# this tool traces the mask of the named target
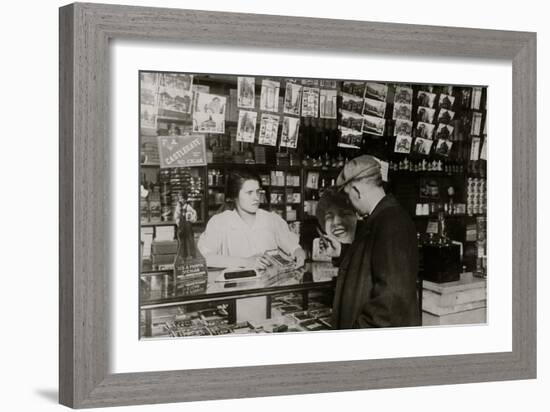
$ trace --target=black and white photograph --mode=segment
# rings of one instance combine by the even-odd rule
[[[342,98],[341,109],[345,111],[352,112],[359,114],[363,114],[362,113],[364,102],[363,96],[356,96],[358,95],[342,92]]]
[[[266,113],[262,113],[261,117],[259,135],[258,143],[261,145],[276,146],[279,126],[280,116]]]
[[[441,109],[438,114],[437,121],[440,123],[449,124],[454,118],[455,113],[453,111],[446,109]]]
[[[340,110],[340,122],[341,126],[361,132],[363,125],[364,117],[358,113],[345,110]]]
[[[320,79],[227,75],[141,71],[140,76],[140,184],[139,188],[140,258],[140,339],[208,338],[239,334],[307,333],[348,329],[474,324],[486,322],[486,243],[471,236],[472,229],[482,233],[486,228],[475,219],[483,216],[485,196],[468,194],[469,162],[475,162],[476,190],[486,185],[486,139],[474,135],[486,123],[486,106],[476,112],[460,97],[448,117],[474,119],[475,125],[439,122],[436,128],[430,94],[420,107],[418,93],[433,86],[411,84],[398,90],[399,102],[386,102],[387,89],[396,81],[334,80],[333,89],[319,89]],[[169,117],[156,103],[164,90],[156,80],[162,75],[171,78],[193,79],[195,98],[190,117]],[[259,111],[243,109],[246,92],[238,92],[253,84],[263,85]],[[466,141],[470,157],[455,151],[451,137],[458,129]],[[375,285],[354,286],[364,278],[376,283],[379,276],[390,289],[389,296],[380,293]],[[387,124],[391,134],[385,144],[387,103],[403,116]],[[378,225],[393,224],[380,216],[388,213],[401,224],[376,234]],[[335,122],[314,122],[297,114],[328,119],[330,113],[339,113]],[[297,115],[278,114],[279,84],[285,87],[282,111]],[[365,256],[347,255],[352,247],[365,249]],[[431,195],[411,198],[420,185]],[[465,86],[444,89],[462,97]],[[154,124],[143,113],[144,106],[156,120]],[[411,112],[426,122],[412,123]],[[449,305],[458,295],[465,303]],[[351,260],[344,270],[340,265],[344,258]],[[342,282],[341,269],[352,283]],[[370,235],[379,246],[370,249]],[[442,291],[449,294],[442,303]],[[477,299],[472,313],[471,300]]]
[[[375,99],[364,98],[363,114],[373,115],[381,118],[385,117],[386,103]]]
[[[445,139],[439,139],[436,144],[435,153],[441,156],[443,156],[448,157],[452,147],[453,142],[449,140]]]
[[[255,77],[238,77],[238,85],[237,89],[238,93],[237,100],[237,106],[240,108],[249,109],[253,109],[255,104]]]
[[[415,133],[415,137],[419,137],[425,139],[433,139],[433,136],[435,125],[429,123],[419,122],[418,122],[416,126]]]
[[[206,133],[225,133],[225,119],[226,103],[227,97],[213,94],[203,93],[194,93],[193,116],[193,132]]]
[[[395,142],[394,151],[396,153],[400,153],[407,154],[411,152],[412,141],[412,137],[403,135],[398,135]]]
[[[399,136],[412,136],[413,126],[413,122],[409,120],[405,120],[399,119],[395,121],[394,135]]]
[[[360,131],[341,126],[339,127],[340,135],[338,142],[338,147],[346,148],[359,149],[362,141],[363,135],[364,134]]]
[[[300,119],[288,116],[284,116],[283,120],[281,136],[280,145],[281,147],[296,148],[298,140],[300,123]]]
[[[302,92],[302,102],[301,117],[319,117],[319,98],[320,92],[319,88],[309,87],[303,87]]]
[[[434,119],[435,109],[433,109],[426,107],[418,107],[417,112],[417,121],[427,123],[434,123]]]
[[[431,147],[433,143],[433,140],[417,137],[414,141],[413,147],[413,151],[416,153],[423,155],[429,155],[430,153]]]
[[[452,110],[454,105],[455,97],[450,95],[444,94],[440,94],[439,99],[439,108],[442,109]]]
[[[384,135],[385,127],[385,119],[373,116],[368,115],[364,115],[363,118],[364,118],[362,128],[363,132],[372,134],[380,136]]]
[[[342,84],[342,93],[346,93],[349,94],[363,98],[365,94],[365,82],[361,81],[343,81]]]
[[[298,84],[291,82],[287,81],[285,89],[284,108],[284,113],[287,114],[299,116],[301,112],[302,98],[302,86]]]
[[[320,96],[319,113],[319,117],[323,119],[337,119],[337,91],[334,89],[320,89]]]
[[[442,123],[439,123],[437,127],[435,134],[435,138],[438,139],[451,139],[453,135],[453,133],[454,127],[450,125]]]
[[[388,90],[388,85],[379,83],[367,82],[365,85],[365,92],[364,97],[367,98],[367,97],[381,101],[386,101]]]
[[[395,120],[399,119],[404,120],[411,120],[412,110],[412,105],[403,103],[395,103],[393,107],[393,114],[392,118]]]
[[[280,87],[280,82],[269,80],[263,79],[261,85],[260,110],[265,111],[278,112],[279,99]]]
[[[413,94],[412,88],[408,87],[400,86],[396,86],[395,91],[394,99],[394,103],[408,104],[412,104]]]
[[[166,73],[159,76],[160,88],[160,94],[158,97],[159,105],[160,109],[166,111],[168,115],[173,114],[169,112],[174,112],[177,114],[187,114],[191,112],[193,76],[189,75],[169,74]]]
[[[249,143],[254,142],[257,118],[258,113],[253,111],[240,110],[239,115],[237,133],[236,141],[245,142]]]
[[[417,102],[418,106],[428,107],[430,108],[434,108],[436,98],[436,94],[427,91],[421,90],[417,92]]]

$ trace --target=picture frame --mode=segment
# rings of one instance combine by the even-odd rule
[[[536,33],[335,20],[310,18],[94,4],[76,3],[60,8],[60,144],[59,401],[66,406],[78,408],[268,396],[536,378]],[[108,263],[105,236],[110,217],[105,213],[107,203],[109,148],[109,41],[116,38],[184,42],[206,45],[304,49],[358,53],[370,52],[444,57],[493,58],[511,62],[513,73],[513,110],[512,129],[514,146],[522,149],[513,151],[513,181],[512,350],[508,352],[258,366],[115,374],[109,372],[108,315]]]

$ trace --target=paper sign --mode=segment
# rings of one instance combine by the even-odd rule
[[[201,134],[194,134],[186,136],[158,136],[158,142],[160,162],[161,168],[183,167],[206,166],[205,136]]]

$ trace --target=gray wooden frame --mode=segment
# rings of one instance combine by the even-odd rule
[[[60,346],[60,403],[76,408],[296,394],[534,378],[536,373],[536,34],[532,33],[305,18],[76,3],[60,9]],[[135,39],[182,42],[195,44],[361,53],[369,52],[466,58],[497,58],[512,62],[513,70],[513,240],[513,347],[512,352],[390,359],[332,362],[121,374],[110,374],[107,318],[109,289],[107,252],[109,151],[108,147],[109,39]]]

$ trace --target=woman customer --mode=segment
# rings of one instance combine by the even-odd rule
[[[260,198],[261,182],[258,176],[246,171],[230,172],[228,177],[226,193],[226,210],[211,217],[198,242],[198,248],[205,257],[209,266],[214,267],[249,267],[259,269],[264,269],[269,265],[269,261],[263,256],[266,251],[278,248],[295,259],[297,268],[303,266],[305,259],[305,253],[298,243],[298,237],[290,231],[286,222],[275,213],[266,211],[260,208]]]

